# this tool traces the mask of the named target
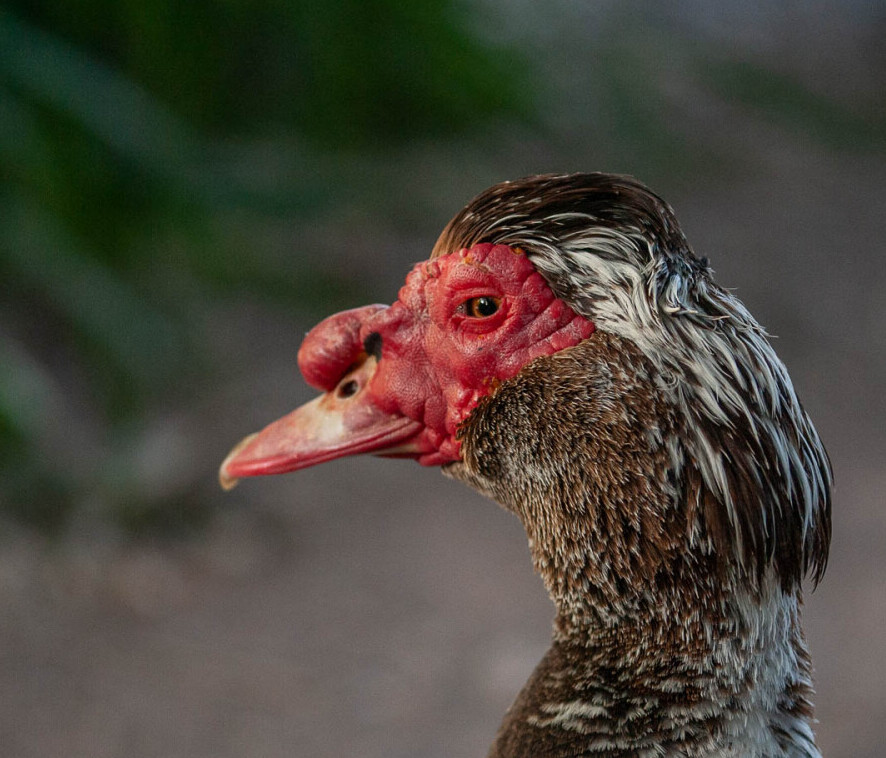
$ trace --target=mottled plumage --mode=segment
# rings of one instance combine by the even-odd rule
[[[535,176],[494,186],[474,200],[443,229],[430,261],[415,267],[394,306],[373,306],[332,316],[310,332],[299,354],[302,371],[325,395],[244,441],[222,466],[223,483],[253,474],[278,473],[361,451],[412,457],[476,488],[519,516],[527,532],[532,559],[557,608],[553,644],[507,714],[489,755],[494,758],[755,756],[759,758],[815,758],[810,661],[800,626],[801,580],[808,575],[817,583],[825,570],[830,534],[831,473],[826,453],[764,331],[734,296],[714,283],[706,260],[694,257],[669,206],[634,179],[606,174]]]
[[[762,328],[735,297],[713,283],[707,263],[694,257],[669,207],[637,182],[624,177],[589,175],[535,177],[490,188],[466,207],[443,231],[434,253],[490,242],[522,247],[555,292],[599,329],[582,344],[533,363],[483,402],[462,427],[463,461],[445,469],[517,513],[526,528],[535,565],[558,608],[555,642],[506,718],[490,756],[818,756],[811,730],[811,669],[799,622],[800,578],[809,571],[817,582],[825,568],[830,532],[830,471],[826,454]]]

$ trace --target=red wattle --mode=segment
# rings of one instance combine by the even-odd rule
[[[376,403],[388,412],[402,414],[421,422],[425,428],[420,437],[423,447],[432,450],[418,459],[428,466],[459,459],[459,444],[455,437],[459,425],[468,417],[479,401],[537,357],[552,354],[590,337],[595,326],[556,297],[523,252],[503,245],[482,244],[415,265],[393,306],[370,314],[358,334],[359,343],[374,331],[382,337],[382,356],[371,390]],[[471,318],[463,306],[468,299],[487,295],[501,301],[497,312],[486,318]]]

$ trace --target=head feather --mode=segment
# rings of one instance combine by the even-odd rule
[[[634,342],[657,370],[657,381],[685,420],[679,440],[672,441],[674,474],[683,481],[687,505],[704,523],[704,536],[745,576],[758,578],[771,566],[786,588],[795,586],[806,572],[817,582],[825,570],[830,536],[831,472],[826,452],[765,332],[736,297],[714,283],[707,261],[694,256],[669,205],[633,178],[606,174],[537,175],[497,185],[480,194],[449,222],[436,243],[432,257],[483,242],[521,247],[557,295],[602,329]]]

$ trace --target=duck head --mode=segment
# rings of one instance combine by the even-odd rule
[[[586,555],[590,531],[597,530],[619,487],[638,492],[651,480],[646,507],[637,495],[621,504],[601,539],[634,555],[654,555],[649,582],[671,558],[656,541],[660,523],[670,523],[672,554],[700,552],[742,577],[760,576],[771,568],[788,590],[810,571],[817,580],[825,568],[830,530],[830,467],[822,446],[762,328],[732,294],[714,283],[707,261],[693,255],[670,207],[636,180],[607,173],[535,176],[494,186],[479,195],[448,223],[428,260],[414,267],[392,306],[373,305],[333,315],[312,329],[297,357],[303,376],[324,394],[238,444],[222,464],[219,477],[227,488],[243,477],[287,472],[357,453],[413,458],[425,465],[438,465],[521,514],[540,555],[536,565],[563,556],[562,536],[581,532]],[[519,500],[541,482],[535,503]],[[550,463],[547,469],[536,472],[538,460]],[[520,427],[532,415],[532,428]],[[642,526],[642,513],[654,515]]]

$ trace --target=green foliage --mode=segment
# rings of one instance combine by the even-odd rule
[[[252,134],[292,130],[330,148],[361,147],[462,131],[471,121],[520,109],[520,61],[510,50],[495,50],[466,31],[469,12],[458,2],[400,2],[396,0],[326,0],[322,2],[283,0],[191,0],[74,0],[65,3],[32,0],[11,4],[32,19],[55,30],[130,81],[137,83],[198,130],[214,134]]]

